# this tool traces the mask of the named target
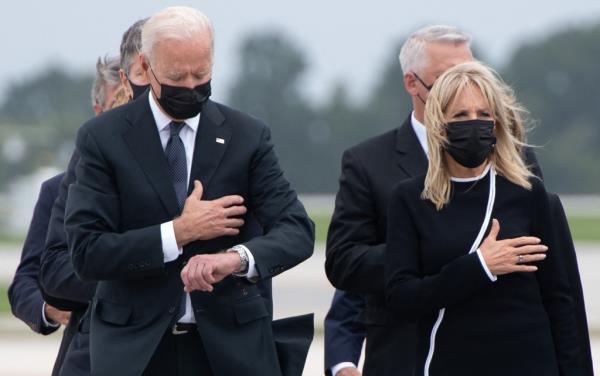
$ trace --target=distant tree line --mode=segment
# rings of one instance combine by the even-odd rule
[[[287,176],[299,192],[336,192],[342,151],[365,139],[400,125],[410,113],[410,99],[404,90],[402,74],[397,58],[401,42],[392,46],[371,92],[359,104],[349,98],[348,82],[339,81],[331,87],[325,100],[316,104],[307,99],[302,90],[309,63],[302,49],[284,34],[275,32],[258,32],[247,37],[240,46],[238,73],[229,92],[227,104],[247,112],[266,121],[271,127],[276,149]],[[530,111],[534,126],[528,141],[539,147],[537,151],[549,189],[563,193],[600,193],[600,80],[600,24],[567,29],[518,47],[503,67],[497,67],[503,78],[515,88],[518,98]],[[52,164],[64,166],[72,145],[76,129],[92,115],[89,94],[92,78],[88,75],[75,76],[57,68],[52,68],[27,81],[14,84],[9,88],[0,107],[0,190],[16,175],[28,173],[41,166]],[[26,151],[21,159],[12,155],[19,152],[20,143],[24,143]]]

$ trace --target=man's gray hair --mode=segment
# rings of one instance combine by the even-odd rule
[[[457,27],[442,25],[434,25],[422,28],[410,35],[402,47],[399,54],[399,59],[402,70],[404,74],[411,72],[420,73],[427,63],[426,43],[442,43],[465,44],[470,48],[471,36]]]
[[[149,18],[139,20],[129,27],[123,35],[120,47],[120,68],[124,70],[125,75],[129,77],[131,67],[141,50],[142,43],[141,39],[142,30],[143,26],[148,19]]]
[[[171,39],[182,40],[197,37],[199,34],[206,33],[209,37],[211,41],[211,51],[214,40],[214,31],[212,23],[208,17],[201,12],[191,7],[177,6],[173,6],[164,9],[151,16],[144,25],[142,31],[142,48],[141,52],[151,61],[153,60],[153,50],[158,39]]]
[[[106,56],[103,58],[99,57],[96,66],[96,73],[91,92],[92,105],[99,104],[103,109],[106,105],[105,100],[106,90],[120,84],[119,71],[119,67],[120,59],[117,57],[110,57]]]

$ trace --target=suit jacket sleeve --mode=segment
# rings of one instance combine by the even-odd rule
[[[58,196],[53,206],[44,250],[41,257],[40,282],[45,296],[58,308],[66,310],[83,309],[95,294],[96,283],[91,282],[82,282],[75,273],[73,265],[68,249],[64,224],[65,205],[69,185],[75,181],[75,168],[80,156],[75,152],[72,157],[65,175],[60,184]]]
[[[73,262],[74,270],[82,280],[112,280],[145,276],[164,273],[164,265],[160,229],[160,223],[146,227],[124,231],[120,231],[120,199],[116,187],[112,169],[105,156],[108,151],[102,149],[91,129],[97,123],[88,123],[82,127],[78,133],[76,145],[80,160],[76,168],[76,182],[69,187],[68,196],[65,213],[65,225],[67,236],[67,241]],[[108,148],[110,143],[106,142],[101,146]]]
[[[325,318],[324,324],[325,346],[325,369],[327,373],[334,365],[344,362],[351,362],[358,366],[363,342],[366,336],[366,330],[365,325],[361,322],[360,317],[365,307],[365,301],[362,296],[339,290],[335,290],[331,306]]]
[[[442,308],[453,306],[465,301],[475,293],[489,286],[493,283],[484,270],[478,256],[475,252],[458,257],[441,268],[438,273],[429,275],[423,274],[417,229],[407,203],[417,201],[417,197],[407,194],[400,184],[393,193],[388,213],[389,216],[387,246],[385,254],[385,273],[387,284],[385,289],[387,306],[399,316],[411,318],[434,313]]]
[[[264,235],[252,239],[244,244],[252,252],[260,278],[268,278],[276,275],[296,265],[306,259],[312,254],[314,246],[314,224],[309,218],[305,210],[287,181],[284,177],[275,154],[268,127],[264,126],[262,132],[259,144],[250,165],[250,196],[248,204],[265,231]]]
[[[45,327],[42,318],[42,312],[44,301],[38,285],[38,274],[40,262],[40,255],[42,251],[52,205],[56,195],[46,181],[42,186],[34,211],[23,248],[20,263],[16,271],[14,279],[9,289],[8,294],[13,314],[27,324],[34,331],[45,335],[55,331],[58,327]]]
[[[384,270],[384,256],[385,244],[378,238],[377,229],[377,215],[373,199],[373,195],[361,164],[350,151],[346,151],[343,156],[339,190],[336,197],[335,207],[328,233],[326,253],[326,273],[331,283],[337,288],[356,293],[381,293],[385,287]]]
[[[560,373],[562,375],[577,375],[584,374],[582,365],[580,361],[580,348],[577,336],[578,331],[575,319],[575,312],[569,279],[567,275],[566,265],[564,265],[564,257],[560,254],[565,251],[560,248],[556,235],[556,224],[551,214],[548,196],[541,182],[535,178],[532,191],[533,197],[532,203],[533,235],[538,236],[549,248],[546,259],[540,263],[536,276],[538,280],[542,298],[542,302],[549,317]]]

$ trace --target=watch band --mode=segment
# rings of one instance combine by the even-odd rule
[[[232,246],[231,251],[237,252],[239,256],[241,261],[239,270],[238,270],[232,274],[238,276],[244,276],[248,271],[249,264],[249,260],[246,249],[241,246],[237,245],[233,247]]]

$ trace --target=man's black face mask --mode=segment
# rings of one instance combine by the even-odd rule
[[[496,138],[493,133],[494,121],[475,119],[447,123],[446,131],[448,143],[445,147],[446,151],[461,165],[468,168],[474,168],[480,166],[487,158],[493,149],[496,142]]]
[[[130,86],[132,90],[132,95],[133,93],[132,99],[135,100],[147,90],[149,86],[149,84],[145,85],[139,85],[135,84],[128,78],[127,77]]]
[[[187,119],[196,116],[201,112],[204,105],[211,95],[211,80],[208,81],[191,89],[186,87],[172,86],[160,83],[150,66],[151,72],[161,88],[161,96],[157,100],[166,113],[175,119]]]

